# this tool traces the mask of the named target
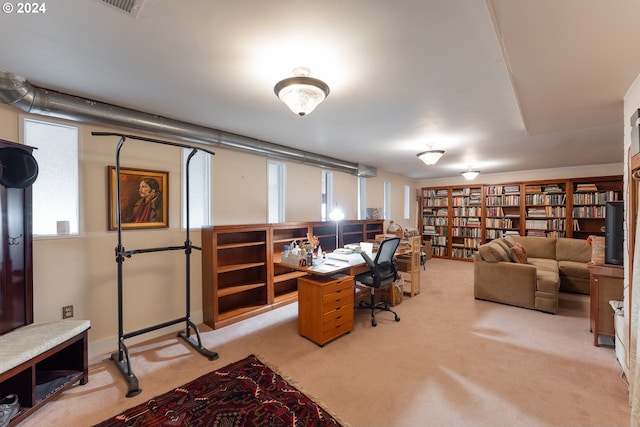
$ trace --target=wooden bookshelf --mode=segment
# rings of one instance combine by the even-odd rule
[[[422,213],[421,217],[423,234],[426,240],[431,240],[432,252],[434,256],[449,257],[449,237],[450,212],[449,212],[451,189],[448,187],[437,187],[435,188],[426,188],[422,189]]]
[[[464,187],[454,187],[451,191],[451,234],[450,238],[451,246],[451,257],[456,258],[471,259],[482,241],[482,200],[483,190],[482,186],[466,186]]]
[[[473,257],[475,243],[482,244],[496,238],[511,235],[546,237],[564,237],[585,239],[590,235],[604,236],[605,214],[605,202],[622,200],[623,190],[623,176],[602,176],[596,177],[531,181],[499,184],[422,188],[420,225],[424,241],[431,240],[434,256],[468,260]],[[481,194],[480,225],[476,231],[469,226],[469,220],[477,213],[470,204],[479,189]]]
[[[277,264],[286,244],[290,244],[294,240],[300,242],[306,239],[308,233],[318,237],[323,250],[335,250],[336,230],[336,223],[332,221],[319,222],[297,222],[273,224],[258,224],[206,227],[202,229],[202,285],[204,322],[212,328],[217,329],[293,302],[298,300],[298,279],[307,274]],[[339,242],[353,243],[374,239],[376,234],[383,234],[383,220],[348,220],[339,222],[338,235]]]

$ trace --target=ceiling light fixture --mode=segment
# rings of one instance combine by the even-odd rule
[[[479,171],[474,171],[470,169],[471,170],[466,171],[461,173],[463,177],[467,180],[472,180],[476,178],[480,173]]]
[[[427,165],[433,165],[445,154],[444,150],[430,150],[432,149],[425,151],[417,154],[417,157],[421,160]]]
[[[327,97],[330,91],[329,86],[321,80],[309,77],[310,70],[303,67],[293,69],[294,77],[287,78],[280,81],[275,85],[274,90],[275,94],[295,113],[301,116],[311,113],[315,108],[319,104]]]

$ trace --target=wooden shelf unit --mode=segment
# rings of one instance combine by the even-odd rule
[[[604,233],[605,217],[605,202],[622,200],[623,188],[622,181],[617,177],[601,177],[599,178],[588,178],[577,180],[573,180],[572,197],[572,231],[573,237],[582,238],[586,239],[590,235],[601,235]]]
[[[567,205],[570,201],[567,196],[567,190],[571,188],[571,184],[566,180],[555,180],[551,181],[538,181],[524,184],[525,210],[525,217],[524,232],[526,236],[543,237],[568,237],[567,226],[569,222]]]
[[[204,323],[215,329],[243,320],[290,303],[298,301],[298,278],[305,276],[305,273],[275,264],[280,258],[285,246],[294,240],[303,241],[309,233],[318,237],[323,250],[331,250],[335,249],[336,223],[332,221],[317,222],[298,222],[271,224],[255,224],[206,227],[202,229],[202,275],[203,311]],[[357,242],[374,239],[375,235],[382,233],[383,220],[348,220],[339,222],[338,237],[340,242]]]
[[[489,185],[484,186],[485,201],[485,238],[485,242],[508,235],[520,235],[521,221],[521,183],[511,184]]]
[[[454,258],[471,259],[482,241],[482,198],[483,190],[482,186],[465,186],[463,187],[454,187],[451,191],[451,234],[450,238],[451,246],[451,256]]]
[[[481,244],[496,238],[511,235],[550,237],[564,237],[585,239],[590,235],[604,236],[604,214],[606,201],[622,200],[623,188],[623,176],[608,176],[532,181],[498,184],[422,188],[420,227],[425,241],[432,240],[432,256],[469,260],[473,255],[472,240],[463,240],[479,237]],[[480,188],[482,193],[480,226],[473,236],[464,235],[472,232],[468,226],[469,209],[465,211],[465,191]]]
[[[450,222],[449,218],[450,214],[449,210],[450,202],[451,192],[449,187],[438,187],[434,188],[422,188],[422,225],[423,235],[429,235],[432,247],[433,255],[438,256],[445,257],[449,256],[449,226]]]

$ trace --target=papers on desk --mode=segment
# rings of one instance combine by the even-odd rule
[[[353,265],[358,264],[363,262],[363,259],[360,253],[343,254],[332,252],[332,253],[327,253],[325,263],[337,264],[338,265],[345,263],[349,265]]]

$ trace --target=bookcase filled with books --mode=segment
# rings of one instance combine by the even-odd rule
[[[456,187],[451,189],[451,257],[458,258],[471,259],[482,242],[482,186],[477,186],[473,187]]]
[[[449,205],[450,191],[448,187],[442,187],[440,188],[425,188],[422,192],[422,227],[424,239],[431,241],[433,255],[445,257],[449,255],[449,239]]]
[[[574,179],[572,183],[572,234],[574,238],[586,238],[590,235],[603,235],[604,231],[606,202],[622,200],[622,180],[616,176],[610,176],[608,177]]]
[[[488,185],[484,186],[485,192],[485,241],[489,241],[494,239],[511,235],[520,235],[521,223],[521,184],[514,184]]]
[[[623,187],[623,176],[609,176],[532,181],[514,183],[422,188],[422,207],[421,224],[424,240],[432,240],[434,256],[462,259],[471,259],[477,246],[497,238],[513,235],[540,237],[563,237],[585,239],[590,235],[604,236],[606,201],[622,201]]]
[[[525,235],[537,237],[567,237],[567,188],[571,188],[566,180],[531,182],[524,184],[525,194]]]

